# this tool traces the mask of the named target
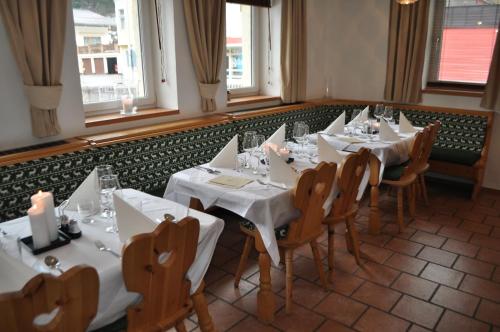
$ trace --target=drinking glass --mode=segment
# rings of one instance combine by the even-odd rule
[[[94,223],[94,220],[90,217],[94,214],[95,210],[94,202],[91,200],[84,200],[77,203],[77,210],[79,215],[81,219],[81,222],[87,224],[91,223],[90,224]]]
[[[96,192],[99,193],[100,191],[100,185],[99,180],[102,176],[106,175],[110,175],[113,174],[113,167],[110,165],[103,164],[105,165],[100,165],[96,166],[96,185],[95,183]],[[101,215],[104,217],[108,217],[107,212],[104,207],[102,203],[100,203],[100,207]]]
[[[258,135],[254,135],[253,142],[253,146],[255,147],[253,151],[253,155],[257,158],[257,162],[256,165],[253,170],[253,174],[259,174],[260,166],[261,162],[261,158],[265,156],[263,145],[265,142],[265,137],[266,136],[257,134]]]
[[[383,117],[387,122],[388,123],[390,123],[393,119],[393,107],[391,106],[386,106],[384,110]]]
[[[106,228],[106,232],[113,233],[117,233],[117,228],[116,221],[114,217],[115,213],[114,214],[113,194],[116,190],[120,188],[117,175],[113,174],[111,175],[105,175],[99,178],[100,188],[100,192],[101,204],[107,212],[108,222],[112,222],[112,226]]]
[[[375,106],[374,115],[376,119],[377,117],[377,121],[380,122],[380,119],[383,117],[384,113],[384,108],[383,104],[378,104]]]
[[[306,126],[307,126],[304,122],[300,121],[294,123],[293,131],[292,135],[295,140],[299,145],[300,147],[299,152],[299,156],[303,154],[302,153],[303,144],[306,134]]]
[[[256,148],[253,144],[253,139],[257,132],[253,131],[248,131],[244,133],[244,136],[242,145],[243,149],[245,152],[245,163],[244,167],[248,169],[249,167],[250,169],[251,152]]]

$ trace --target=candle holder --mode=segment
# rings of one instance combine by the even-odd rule
[[[133,115],[137,113],[137,107],[134,106],[134,99],[133,95],[129,94],[130,95],[123,95],[121,98],[122,104],[122,108],[120,112],[123,115]]]

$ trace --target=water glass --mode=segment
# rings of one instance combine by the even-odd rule
[[[113,174],[111,175],[105,175],[99,178],[100,188],[100,192],[101,204],[106,212],[107,212],[108,222],[112,222],[112,226],[108,227],[105,232],[117,233],[117,229],[116,222],[114,218],[115,212],[114,214],[113,194],[116,190],[120,188],[117,175]]]
[[[253,139],[257,132],[253,131],[248,131],[244,133],[242,147],[245,152],[245,163],[244,167],[248,169],[249,167],[250,169],[250,163],[251,155],[252,151],[256,148],[253,144]]]
[[[84,200],[77,203],[77,210],[82,223],[89,224],[90,222],[90,224],[94,223],[94,220],[90,217],[95,214],[95,210],[94,201],[90,200]]]
[[[255,168],[254,166],[253,174],[259,174],[261,160],[265,155],[263,145],[265,142],[265,136],[263,135],[255,135],[253,139],[253,146],[255,147],[253,151],[254,156],[257,158],[257,162]]]
[[[375,107],[374,114],[375,118],[380,122],[380,119],[383,117],[384,113],[384,108],[383,104],[378,104]]]
[[[0,250],[2,250],[7,254],[12,257],[19,260],[22,260],[22,251],[21,246],[20,237],[16,237],[10,234],[5,234],[7,235],[0,236]]]
[[[384,110],[383,117],[387,122],[388,123],[392,122],[393,118],[393,107],[391,106],[386,106]]]

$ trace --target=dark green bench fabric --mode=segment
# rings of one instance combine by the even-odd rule
[[[216,154],[235,134],[235,127],[229,124],[206,127],[127,142],[44,158],[8,166],[0,167],[0,221],[5,221],[25,215],[30,205],[30,196],[40,189],[53,192],[57,204],[68,198],[71,194],[93,169],[97,164],[111,164],[119,176],[122,186],[131,188],[162,196],[170,175],[187,168],[210,161]]]

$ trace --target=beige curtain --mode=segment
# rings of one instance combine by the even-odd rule
[[[281,33],[281,98],[284,103],[292,103],[304,100],[306,92],[306,6],[305,0],[282,0]]]
[[[481,102],[481,106],[490,109],[496,110],[500,110],[500,25],[499,27],[499,32],[497,33],[494,51],[492,61],[490,65],[489,73],[484,95]]]
[[[53,136],[61,133],[58,121],[56,108],[58,107],[62,90],[62,86],[60,82],[62,67],[68,0],[0,0],[0,12],[9,38],[12,51],[22,75],[26,95],[31,106],[32,131],[34,136],[41,137]]]
[[[422,76],[425,55],[425,51],[428,23],[429,0],[420,0],[413,4],[409,5],[400,5],[396,1],[391,0],[390,18],[389,27],[389,39],[387,65],[385,92],[384,98],[391,101],[407,103],[417,103],[421,101]]]
[[[186,24],[194,69],[199,82],[199,88],[202,101],[202,110],[208,112],[216,110],[216,106],[215,97],[220,83],[218,78],[220,70],[224,57],[225,31],[225,0],[184,0],[184,9]]]

